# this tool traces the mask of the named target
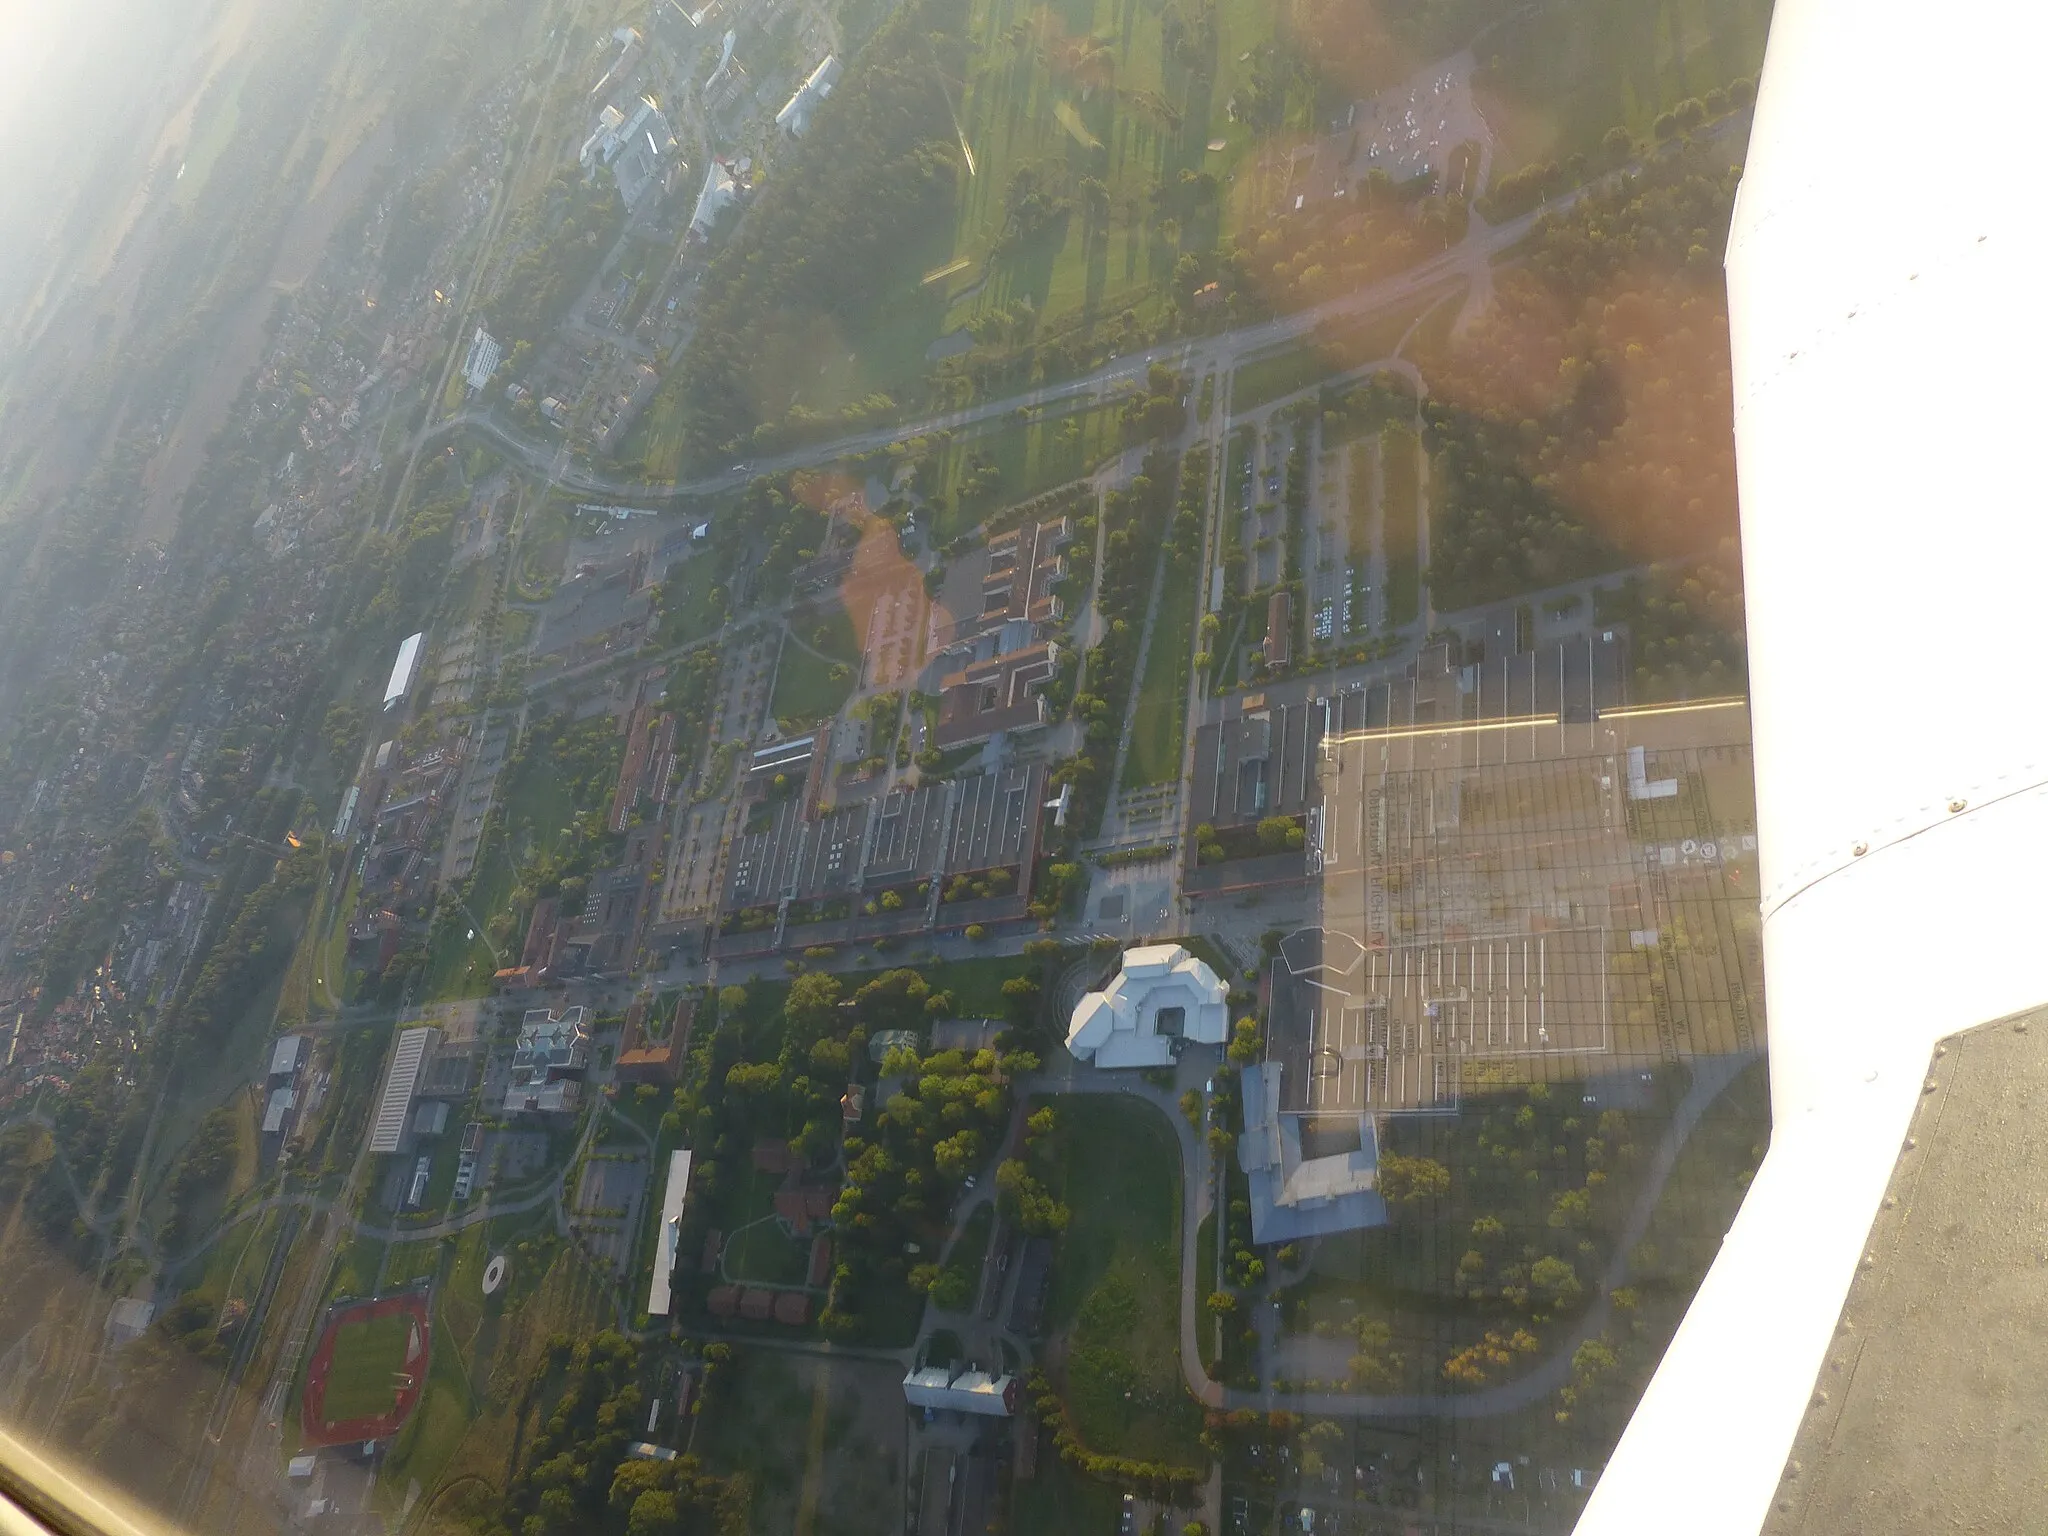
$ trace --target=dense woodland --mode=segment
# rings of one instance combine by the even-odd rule
[[[688,449],[702,463],[752,441],[756,428],[780,422],[798,384],[815,373],[815,361],[828,339],[855,327],[899,273],[899,251],[907,234],[945,225],[951,217],[960,163],[940,71],[958,78],[965,61],[965,0],[914,0],[868,42],[855,68],[822,107],[803,153],[787,156],[758,192],[744,219],[711,261],[703,281],[697,332],[673,382],[686,411]]]
[[[1588,193],[1566,213],[1542,221],[1521,266],[1501,276],[1495,308],[1466,341],[1429,359],[1428,436],[1439,466],[1430,578],[1438,608],[1455,610],[1617,567],[1711,553],[1735,528],[1735,485],[1726,303],[1719,270],[1738,172],[1712,147],[1688,148],[1657,157],[1643,172]]]

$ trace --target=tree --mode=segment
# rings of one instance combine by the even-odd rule
[[[679,1512],[675,1493],[651,1489],[640,1494],[633,1504],[628,1521],[628,1536],[664,1536],[678,1524]]]
[[[1284,852],[1289,846],[1290,834],[1299,831],[1291,817],[1277,815],[1264,818],[1257,824],[1257,836],[1262,850],[1268,853]]]
[[[1449,1192],[1450,1177],[1448,1168],[1434,1159],[1383,1153],[1380,1161],[1378,1187],[1383,1198],[1391,1205],[1406,1205],[1425,1199],[1440,1198]]]
[[[1564,1260],[1553,1256],[1544,1256],[1532,1265],[1529,1274],[1530,1283],[1560,1304],[1569,1304],[1580,1296],[1583,1289],[1572,1265]]]

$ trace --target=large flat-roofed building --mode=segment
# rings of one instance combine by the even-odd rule
[[[408,1120],[420,1075],[439,1032],[431,1027],[420,1026],[403,1030],[398,1036],[372,1126],[369,1149],[373,1153],[386,1154],[398,1152],[406,1134]]]
[[[932,1367],[906,1374],[903,1385],[906,1400],[911,1406],[936,1411],[949,1411],[996,1417],[1008,1417],[1013,1414],[1020,1391],[1017,1379],[1009,1375],[995,1377],[980,1371],[952,1372],[944,1368]]]
[[[502,346],[482,327],[477,327],[466,355],[462,370],[465,381],[471,391],[480,391],[486,386],[497,369],[502,358]]]
[[[671,1286],[683,1212],[686,1201],[692,1165],[692,1152],[683,1148],[672,1153],[664,1194],[647,1309],[650,1316],[667,1316],[671,1309]]]
[[[1125,951],[1119,973],[1104,990],[1086,993],[1072,1013],[1066,1045],[1075,1056],[1102,1068],[1152,1067],[1171,1065],[1182,1041],[1221,1045],[1228,1037],[1228,1015],[1225,986],[1208,965],[1178,945],[1155,945]]]
[[[382,703],[387,710],[405,698],[410,691],[417,676],[424,637],[424,632],[417,632],[406,638],[401,644],[388,680]]]
[[[977,654],[960,669],[942,677],[939,720],[931,738],[933,745],[942,751],[986,740],[999,733],[1034,729],[1048,723],[1049,713],[1042,691],[1058,670],[1061,649],[1050,642],[1028,642],[1009,650],[1002,649],[1000,634],[975,647]]]
[[[1282,1243],[1306,1237],[1385,1224],[1386,1206],[1377,1189],[1378,1141],[1376,1118],[1360,1112],[1314,1116],[1282,1112],[1281,1064],[1269,1062],[1245,1068],[1241,1078],[1246,1129],[1238,1144],[1238,1160],[1248,1179],[1254,1238],[1259,1243]]]
[[[580,1103],[582,1074],[588,1064],[590,1040],[584,1007],[574,1006],[559,1016],[544,1008],[526,1011],[516,1041],[509,1086],[504,1101],[505,1113],[572,1113]]]
[[[776,115],[774,124],[792,137],[802,137],[807,130],[816,107],[830,93],[840,74],[841,67],[836,55],[828,55],[804,81]]]

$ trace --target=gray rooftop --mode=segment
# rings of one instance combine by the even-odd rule
[[[1954,1035],[1930,1062],[1928,1081],[1857,1273],[1764,1531],[1774,1536],[1933,1531],[2013,1532],[2040,1528],[2048,1445],[2041,1432],[2041,1384],[2048,1371],[2048,1229],[2041,1192],[2047,1187],[2048,1009]]]

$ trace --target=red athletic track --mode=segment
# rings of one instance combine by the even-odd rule
[[[424,1292],[410,1292],[374,1300],[348,1304],[329,1312],[310,1363],[302,1399],[303,1443],[310,1448],[388,1439],[397,1433],[419,1404],[431,1356],[429,1298]],[[405,1312],[416,1318],[422,1347],[410,1384],[399,1391],[391,1409],[379,1416],[336,1422],[325,1419],[325,1389],[339,1331],[343,1326]]]

